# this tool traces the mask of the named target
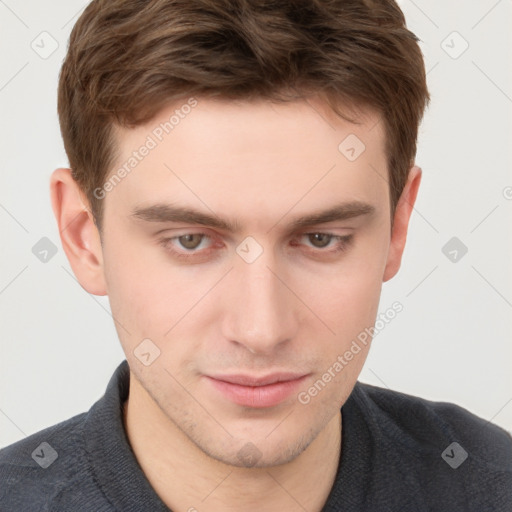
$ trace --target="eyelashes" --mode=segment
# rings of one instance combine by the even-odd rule
[[[212,237],[204,233],[184,233],[178,236],[161,238],[158,243],[173,257],[180,260],[189,260],[191,261],[208,259],[216,249],[215,247],[221,247],[224,245],[215,242]],[[353,235],[337,235],[333,233],[320,231],[316,232],[310,232],[299,235],[299,240],[307,236],[310,242],[312,237],[319,235],[323,237],[327,237],[327,245],[320,247],[316,247],[313,245],[305,245],[305,251],[314,256],[325,256],[339,254],[347,250],[353,240]],[[205,248],[201,248],[204,240],[212,240],[213,245]],[[298,243],[294,240],[291,246],[298,247],[304,244]],[[196,242],[199,237],[199,243],[196,245],[192,239],[195,237]],[[334,240],[335,244],[331,244]]]

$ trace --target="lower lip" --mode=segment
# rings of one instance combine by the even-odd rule
[[[207,380],[228,399],[238,405],[255,408],[263,408],[276,406],[285,400],[299,388],[307,376],[301,378],[289,381],[284,381],[262,386],[247,386],[235,384],[207,377]]]

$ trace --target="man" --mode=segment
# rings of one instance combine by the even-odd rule
[[[126,360],[118,366],[103,397],[86,412],[37,433],[0,451],[1,510],[140,511],[288,511],[509,510],[512,506],[512,443],[508,433],[454,405],[435,403],[356,382],[371,344],[382,285],[398,272],[422,172],[414,163],[418,126],[428,99],[423,60],[414,35],[406,29],[403,15],[393,1],[305,1],[277,2],[182,0],[95,0],[88,6],[73,29],[59,84],[59,117],[70,169],[56,169],[51,178],[52,203],[65,251],[77,279],[88,293],[107,295]],[[401,311],[399,302],[390,307],[389,314]]]

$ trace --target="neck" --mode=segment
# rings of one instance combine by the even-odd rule
[[[162,501],[172,510],[220,512],[227,512],[243,510],[249,512],[264,510],[268,512],[286,511],[321,511],[333,485],[338,467],[341,448],[341,412],[331,419],[311,444],[298,456],[287,464],[258,468],[243,468],[227,465],[208,456],[202,451],[166,416],[135,379],[131,377],[129,396],[124,405],[124,423],[129,443],[146,477]]]

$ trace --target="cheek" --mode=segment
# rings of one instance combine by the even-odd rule
[[[359,254],[350,261],[347,259],[345,263],[340,265],[338,272],[326,275],[320,280],[312,279],[302,284],[302,296],[307,297],[311,309],[316,312],[335,333],[343,336],[356,334],[373,323],[377,314],[381,291],[384,262],[381,251],[365,257]]]
[[[128,330],[148,335],[147,330],[150,324],[155,329],[173,314],[165,299],[173,295],[173,282],[165,272],[165,267],[160,263],[151,260],[158,251],[131,240],[129,236],[122,237],[115,234],[111,234],[104,246],[104,265],[108,296],[114,317],[126,325]]]
[[[350,258],[346,258],[337,271],[322,277],[321,282],[317,280],[309,280],[309,285],[304,281],[301,294],[308,298],[308,305],[322,320],[325,326],[313,321],[314,327],[306,322],[302,328],[322,343],[321,365],[317,368],[323,372],[330,368],[336,376],[330,389],[331,398],[337,403],[342,403],[346,398],[345,394],[352,386],[359,374],[366,358],[371,344],[370,328],[374,325],[379,306],[382,283],[382,274],[385,263],[386,241],[384,236],[381,240],[367,240],[367,244],[362,243]],[[342,355],[342,362],[337,360]],[[337,367],[332,367],[338,361]]]
[[[324,305],[324,310],[319,314],[334,334],[324,329],[324,340],[323,366],[327,368],[348,351],[353,350],[352,354],[348,354],[348,363],[342,372],[345,377],[354,374],[358,374],[363,364],[370,346],[371,338],[368,334],[368,329],[374,325],[378,309],[380,296],[380,287],[362,281],[356,286],[350,286],[351,283],[346,282],[342,285],[334,288],[333,295]],[[318,308],[322,306],[318,303]]]
[[[143,338],[150,338],[164,353],[166,347],[173,346],[173,353],[176,358],[181,348],[172,342],[176,337],[187,340],[186,347],[189,352],[194,345],[193,335],[206,311],[207,300],[201,300],[208,296],[219,277],[215,272],[206,274],[199,268],[172,265],[163,249],[156,245],[145,244],[135,240],[126,240],[127,234],[121,241],[112,236],[104,248],[104,264],[110,305],[120,340],[126,349],[134,348]],[[214,294],[219,292],[216,288]]]

